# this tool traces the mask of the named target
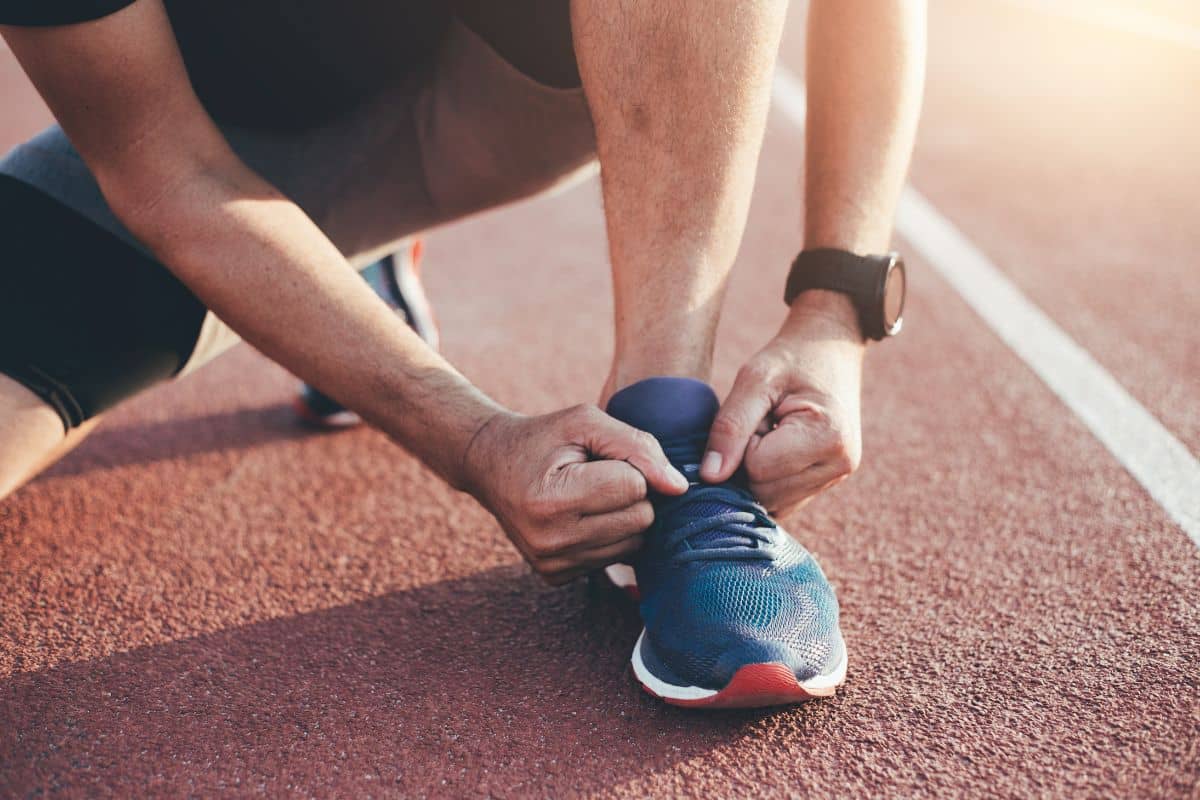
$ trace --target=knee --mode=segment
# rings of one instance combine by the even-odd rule
[[[36,474],[51,458],[55,450],[63,444],[65,434],[62,420],[55,410],[22,385],[0,373],[0,500],[5,498]]]

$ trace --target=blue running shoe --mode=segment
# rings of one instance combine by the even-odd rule
[[[627,387],[613,396],[606,409],[612,416],[658,437],[670,461],[693,483],[687,493],[678,497],[653,497],[657,520],[646,534],[646,545],[633,564],[644,628],[631,657],[634,673],[646,691],[674,705],[719,708],[771,706],[831,695],[845,679],[847,662],[835,593],[811,554],[770,518],[738,479],[718,485],[700,483],[699,465],[719,403],[714,391],[704,382],[680,378],[652,378]]]
[[[420,280],[419,271],[423,242],[418,238],[396,253],[370,265],[360,273],[377,294],[405,320],[435,350],[438,346],[438,331],[431,307]],[[315,427],[330,429],[350,427],[361,423],[360,417],[314,387],[304,384],[294,404],[298,416],[306,423]]]

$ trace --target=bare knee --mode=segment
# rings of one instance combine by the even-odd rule
[[[67,439],[62,420],[56,411],[27,388],[6,376],[0,374],[0,499],[12,493],[52,461],[55,453]]]

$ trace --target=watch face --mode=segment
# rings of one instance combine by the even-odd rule
[[[899,332],[901,325],[906,293],[906,278],[904,265],[901,259],[894,257],[889,265],[884,279],[883,294],[883,301],[884,327],[887,335],[893,335]]]

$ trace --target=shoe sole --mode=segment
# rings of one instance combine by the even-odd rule
[[[841,661],[831,674],[816,677],[800,682],[790,668],[780,662],[772,662],[748,664],[739,668],[726,686],[719,690],[690,686],[677,686],[658,679],[644,664],[641,654],[645,633],[644,629],[633,651],[631,662],[634,674],[644,690],[651,695],[675,706],[712,709],[756,708],[799,703],[812,699],[832,696],[845,680],[848,661],[844,653]]]
[[[641,600],[640,592],[633,567],[623,564],[611,564],[604,568],[604,575],[614,588],[626,595],[632,602],[637,603]]]

